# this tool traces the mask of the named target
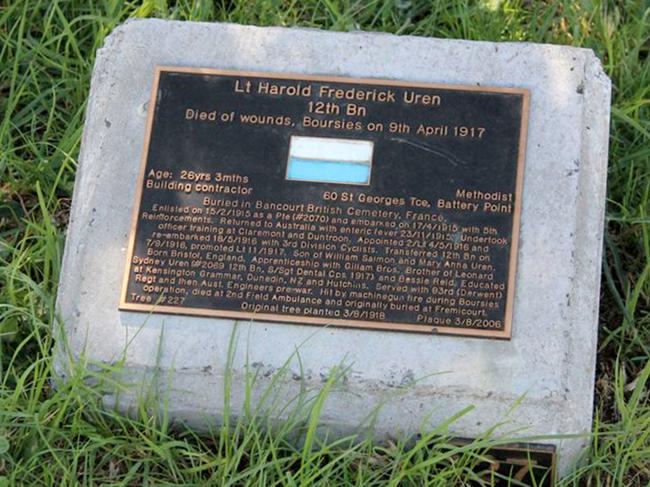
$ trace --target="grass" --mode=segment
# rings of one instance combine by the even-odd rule
[[[343,31],[354,29],[451,38],[545,42],[593,48],[613,82],[613,94],[607,212],[594,430],[594,437],[584,465],[560,484],[599,486],[646,486],[650,484],[650,400],[648,390],[650,343],[650,67],[649,61],[650,7],[645,1],[518,1],[318,0],[126,1],[0,0],[0,294],[0,485],[139,485],[143,484],[284,485],[465,485],[479,482],[470,467],[481,461],[487,439],[462,447],[450,444],[443,429],[427,433],[414,445],[339,442],[323,446],[313,434],[320,406],[333,382],[296,399],[290,422],[270,433],[261,416],[252,414],[246,423],[233,418],[229,425],[201,438],[186,429],[172,431],[164,412],[148,408],[146,403],[130,418],[100,407],[99,397],[114,371],[81,366],[68,385],[54,393],[50,383],[54,302],[94,53],[114,26],[133,16],[291,26],[296,25]],[[306,426],[309,439],[302,448],[289,441],[295,430]]]

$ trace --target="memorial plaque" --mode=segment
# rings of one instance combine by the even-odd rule
[[[120,309],[417,332],[457,334],[510,339],[511,331],[529,94],[526,89],[485,87],[189,68],[160,67],[156,70],[128,252]]]
[[[328,393],[318,428],[332,438],[360,434],[404,439],[451,424],[444,436],[471,438],[499,437],[510,442],[532,438],[557,449],[557,475],[567,475],[589,446],[592,421],[611,85],[593,51],[565,46],[435,39],[362,32],[349,33],[146,19],[115,27],[96,56],[57,297],[57,314],[65,325],[55,347],[55,373],[74,384],[83,364],[121,366],[115,392],[108,387],[100,401],[128,412],[139,407],[142,384],[159,384],[156,396],[172,421],[209,432],[224,421],[225,405],[233,416],[245,417],[251,406],[261,411],[269,389],[292,401],[306,390],[319,390],[332,372],[345,365],[345,382]],[[512,450],[487,452],[480,475],[504,475],[541,486],[553,479],[554,457],[529,444]],[[369,411],[380,411],[367,429]]]

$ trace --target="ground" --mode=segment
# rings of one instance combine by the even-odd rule
[[[645,1],[530,1],[318,0],[126,1],[0,0],[0,279],[0,485],[140,485],[145,484],[294,485],[481,485],[470,467],[480,461],[486,442],[455,448],[434,431],[414,445],[372,443],[319,445],[310,434],[328,387],[327,383],[295,416],[306,420],[308,441],[299,449],[287,441],[288,429],[272,435],[256,424],[234,423],[208,437],[198,437],[188,430],[171,431],[164,412],[152,412],[145,405],[129,419],[101,408],[96,399],[111,375],[109,370],[82,371],[74,382],[55,391],[50,385],[54,303],[91,72],[96,50],[115,26],[133,16],[291,26],[296,25],[343,31],[356,29],[448,38],[545,42],[593,48],[613,82],[613,94],[606,227],[593,443],[585,461],[562,485],[647,486],[650,482],[650,325],[650,43],[650,6]]]

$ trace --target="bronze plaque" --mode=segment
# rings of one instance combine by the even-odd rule
[[[550,487],[555,486],[556,470],[556,447],[551,445],[523,442],[518,443],[512,443],[491,447],[481,455],[481,460],[473,466],[473,471],[477,474],[478,480],[468,482],[469,486],[509,487],[515,485]],[[452,445],[463,446],[473,443],[471,439],[457,438],[451,441]]]
[[[469,86],[189,68],[158,67],[155,74],[128,251],[120,309],[401,331],[454,334],[509,339],[511,332],[529,92],[523,89]]]

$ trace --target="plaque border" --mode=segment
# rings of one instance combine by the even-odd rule
[[[474,85],[435,83],[374,78],[359,78],[325,75],[243,70],[236,70],[155,65],[145,132],[145,138],[140,160],[140,167],[130,225],[124,272],[118,310],[209,317],[243,319],[307,325],[321,325],[351,328],[409,332],[511,340],[520,227],[524,172],[530,102],[530,92],[527,88],[489,87]],[[506,301],[503,330],[478,329],[414,324],[285,315],[163,305],[132,303],[126,301],[131,263],[141,204],[144,178],[149,150],[160,77],[165,72],[281,79],[300,81],[320,81],[374,85],[480,92],[517,94],[522,96],[521,116],[515,187],[515,205],[513,215]]]

